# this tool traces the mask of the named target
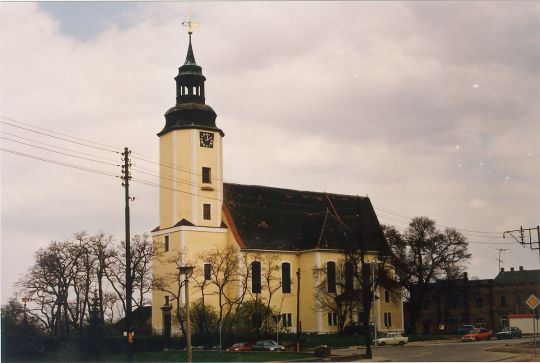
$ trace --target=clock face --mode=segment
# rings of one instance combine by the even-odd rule
[[[213,148],[214,138],[214,134],[209,132],[200,132],[200,146],[202,147]]]

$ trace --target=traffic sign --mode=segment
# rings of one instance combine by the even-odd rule
[[[540,299],[539,299],[533,294],[531,294],[525,301],[525,302],[533,311],[539,304],[540,306]]]

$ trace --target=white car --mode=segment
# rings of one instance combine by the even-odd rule
[[[392,344],[397,345],[403,345],[407,343],[408,341],[408,337],[403,336],[401,332],[388,332],[384,337],[374,340],[374,344],[377,345],[383,346]]]

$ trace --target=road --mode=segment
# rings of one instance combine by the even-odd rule
[[[404,346],[395,346],[373,347],[373,358],[378,361],[401,361],[405,362],[432,361],[516,361],[520,360],[519,354],[513,353],[491,352],[486,350],[500,345],[521,343],[528,341],[532,341],[532,338],[520,338],[522,339],[500,340],[495,340],[465,343],[457,340],[449,341],[423,342],[416,342],[410,343]],[[333,351],[334,354],[344,355],[348,352],[352,352],[353,348],[348,350]]]

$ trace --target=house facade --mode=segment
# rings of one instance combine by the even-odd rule
[[[366,197],[303,191],[223,182],[223,139],[225,134],[216,124],[216,113],[205,101],[205,77],[195,59],[190,34],[187,56],[176,77],[176,104],[165,113],[165,127],[158,134],[160,141],[160,207],[159,225],[152,232],[156,253],[153,262],[153,278],[161,283],[152,291],[152,329],[156,334],[180,335],[174,307],[185,305],[184,277],[180,276],[178,267],[189,265],[195,268],[189,282],[189,303],[202,301],[225,315],[251,300],[261,301],[280,316],[282,326],[293,333],[298,328],[306,332],[328,333],[337,331],[337,313],[324,305],[322,295],[333,297],[345,296],[346,290],[357,291],[360,286],[349,277],[362,266],[347,266],[349,260],[344,250],[363,250],[365,263],[372,263],[392,275],[392,266],[380,259],[388,254],[388,246],[370,200]],[[401,290],[387,290],[373,279],[377,299],[370,318],[382,330],[404,330]],[[344,318],[348,321],[358,320],[363,310],[355,306]]]
[[[497,331],[510,324],[509,317],[515,314],[526,314],[531,312],[524,301],[532,294],[540,297],[540,270],[526,270],[521,265],[518,269],[511,268],[508,272],[503,267],[494,279],[468,279],[466,272],[461,279],[441,280],[431,284],[416,325],[416,331],[425,334],[439,333],[442,326],[444,334],[453,334],[461,325],[468,324],[482,325]]]

